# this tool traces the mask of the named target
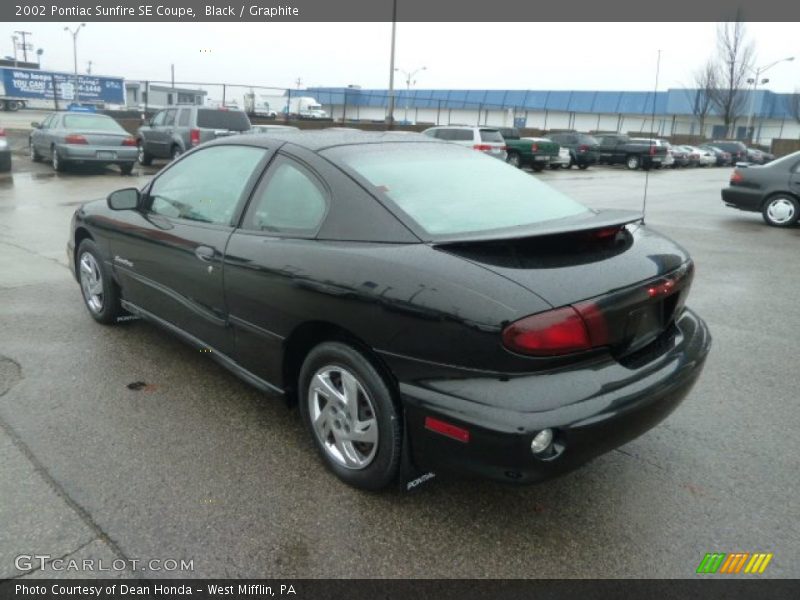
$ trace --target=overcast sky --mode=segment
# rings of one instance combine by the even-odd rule
[[[417,76],[417,88],[629,90],[653,90],[657,51],[662,50],[660,89],[691,84],[692,74],[715,50],[715,23],[398,23],[396,66],[410,71],[424,65],[428,69]],[[176,81],[211,81],[292,87],[299,76],[305,86],[341,86],[349,84],[380,88],[388,88],[388,67],[391,23],[93,23],[89,22],[78,36],[79,71],[84,72],[90,59],[95,73],[134,79],[169,80],[171,63],[175,63]],[[800,47],[796,23],[751,23],[746,27],[756,46],[759,66],[797,53],[799,59],[773,67],[767,88],[785,93],[800,88]],[[72,39],[61,23],[1,23],[0,28],[0,55],[12,55],[11,37],[15,29],[33,32],[31,43],[44,49],[42,65],[44,69],[73,71]]]

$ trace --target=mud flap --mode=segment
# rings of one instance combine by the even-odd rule
[[[426,472],[421,471],[414,463],[411,448],[411,442],[406,422],[404,419],[403,426],[403,441],[402,445],[399,482],[400,480],[401,491],[406,492],[413,492],[419,490],[426,483],[431,481],[436,477],[436,473],[428,471]]]

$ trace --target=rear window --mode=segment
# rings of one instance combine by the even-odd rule
[[[587,135],[578,136],[578,143],[585,145],[599,145],[597,138]]]
[[[240,111],[232,111],[212,109],[199,109],[197,112],[197,127],[201,128],[216,129],[222,129],[234,131],[245,131],[250,129],[250,123],[245,113]]]
[[[117,133],[126,133],[124,129],[112,118],[99,115],[79,114],[72,114],[70,115],[65,115],[63,119],[63,128],[68,129],[76,129],[102,131]]]
[[[440,139],[450,141],[473,141],[474,135],[472,129],[440,129],[437,136]]]
[[[340,146],[323,152],[368,181],[377,193],[385,194],[426,232],[434,236],[448,236],[524,226],[586,213],[587,208],[532,176],[501,161],[462,147],[421,143],[404,143],[366,146]]]
[[[482,142],[486,142],[503,143],[504,139],[501,134],[498,130],[490,129],[480,129],[480,137]]]

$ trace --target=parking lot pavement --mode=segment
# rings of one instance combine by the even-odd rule
[[[67,272],[64,251],[70,216],[77,203],[146,179],[111,173],[54,175],[40,167],[0,181],[0,522],[14,524],[0,539],[0,578],[16,575],[12,558],[20,553],[193,560],[194,570],[179,573],[147,572],[146,576],[373,577],[692,577],[705,552],[774,552],[766,577],[800,577],[800,478],[800,418],[796,393],[800,279],[800,228],[781,230],[766,227],[759,216],[724,208],[718,196],[729,170],[703,169],[650,173],[647,223],[684,245],[694,255],[698,270],[689,302],[709,323],[715,342],[703,376],[683,405],[661,425],[631,443],[560,479],[524,489],[441,477],[415,494],[358,492],[341,484],[321,467],[296,412],[287,410],[280,400],[259,393],[159,329],[140,321],[109,328],[95,325],[82,306],[78,287]],[[615,169],[543,173],[540,177],[592,207],[639,208],[646,174]],[[137,391],[126,387],[135,381],[147,384]]]

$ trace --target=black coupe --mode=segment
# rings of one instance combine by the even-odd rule
[[[721,191],[723,202],[728,206],[746,211],[761,212],[764,220],[768,225],[779,227],[792,227],[800,217],[800,151],[786,156],[762,166],[739,164],[734,170],[730,178],[729,186]]]
[[[686,250],[645,226],[638,213],[590,210],[524,172],[469,149],[413,134],[322,131],[229,137],[199,146],[162,170],[142,189],[123,189],[81,207],[75,215],[67,251],[91,317],[109,325],[132,314],[157,323],[201,349],[249,383],[296,403],[323,460],[338,477],[357,488],[378,489],[398,480],[412,488],[441,470],[468,472],[509,482],[531,482],[566,471],[643,433],[667,416],[684,398],[702,370],[711,340],[704,322],[685,305],[694,269]]]

